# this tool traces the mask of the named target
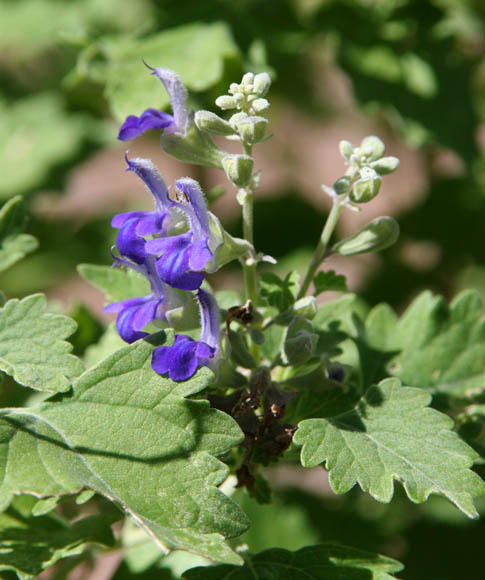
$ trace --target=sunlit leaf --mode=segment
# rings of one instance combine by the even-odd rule
[[[47,312],[45,295],[35,294],[20,301],[16,299],[9,300],[0,310],[0,369],[14,378],[18,383],[38,390],[54,392],[65,391],[70,388],[71,379],[81,374],[83,367],[81,361],[70,353],[72,346],[64,340],[76,330],[76,323],[71,319],[62,315]]]
[[[116,503],[163,546],[185,549],[219,561],[237,563],[241,559],[224,543],[224,538],[239,535],[249,525],[240,508],[216,488],[227,476],[228,468],[214,457],[225,453],[242,439],[241,431],[231,417],[210,407],[206,400],[187,400],[183,397],[204,389],[212,379],[212,373],[206,369],[199,371],[189,382],[177,383],[156,374],[151,368],[152,343],[140,341],[115,353],[80,377],[74,384],[73,392],[34,408],[4,410],[1,430],[0,471],[3,475],[0,491],[0,503],[6,505],[14,493],[26,491],[42,497],[67,493],[86,487],[97,491]]]
[[[388,502],[392,499],[395,478],[402,483],[410,499],[415,502],[424,502],[431,493],[445,496],[469,517],[477,517],[477,512],[473,504],[473,497],[485,494],[485,483],[469,468],[478,455],[452,431],[453,421],[447,416],[427,406],[431,399],[430,395],[421,389],[403,387],[398,379],[387,379],[369,388],[365,395],[351,410],[326,418],[307,419],[301,422],[294,438],[295,444],[302,445],[301,460],[304,467],[311,467],[325,462],[329,473],[330,484],[336,493],[343,493],[349,490],[357,483],[379,501]]]

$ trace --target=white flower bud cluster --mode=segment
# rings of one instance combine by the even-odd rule
[[[223,110],[237,110],[228,121],[229,125],[233,128],[234,132],[242,140],[250,145],[263,141],[268,120],[259,115],[267,110],[270,105],[267,99],[264,98],[270,88],[271,80],[267,73],[262,73],[255,75],[252,73],[245,73],[240,84],[232,83],[229,88],[228,94],[218,97],[215,102],[218,107]]]
[[[369,136],[364,138],[358,148],[348,141],[341,141],[339,145],[340,153],[349,167],[345,176],[339,179],[334,185],[334,190],[339,194],[347,193],[350,201],[356,203],[365,203],[372,200],[377,194],[380,188],[381,177],[396,170],[399,165],[399,159],[391,156],[384,157],[385,146],[381,139],[375,136]]]

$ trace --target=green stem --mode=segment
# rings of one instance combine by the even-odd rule
[[[243,196],[242,210],[243,228],[243,237],[254,247],[254,186],[252,182],[242,190]],[[246,299],[252,300],[253,306],[257,306],[258,294],[256,276],[256,262],[247,263],[244,258],[242,261]],[[249,156],[252,156],[252,146],[246,142],[242,141],[244,153]]]
[[[250,183],[241,190],[242,198],[243,236],[254,248],[254,183],[252,179]],[[257,307],[258,297],[258,290],[256,272],[257,264],[255,260],[247,260],[247,258],[242,258],[242,265],[246,299],[250,299],[254,307]],[[258,345],[249,337],[249,348],[250,352],[258,364],[260,360],[259,349]],[[249,156],[252,156],[252,145],[242,141],[244,153]]]
[[[336,226],[343,207],[342,200],[345,195],[334,199],[332,208],[322,231],[320,238],[309,265],[299,292],[297,296],[297,300],[305,296],[308,289],[315,275],[316,271],[323,261],[328,244],[332,234]]]
[[[243,238],[253,245],[254,241],[253,214],[253,208],[254,192],[249,188],[245,188],[244,193],[244,197],[242,209],[243,225]],[[248,264],[246,259],[243,259],[242,261],[246,299],[250,299],[254,306],[256,306],[257,300],[256,267],[256,263],[253,261]]]

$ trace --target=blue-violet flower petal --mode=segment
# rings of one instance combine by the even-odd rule
[[[219,357],[219,311],[215,299],[208,293],[203,290],[199,290],[197,296],[199,304],[201,317],[201,340],[197,341],[185,335],[176,335],[174,344],[168,347],[164,346],[155,348],[152,354],[152,368],[159,374],[167,374],[173,381],[184,381],[193,376],[197,369],[203,366],[215,367]]]

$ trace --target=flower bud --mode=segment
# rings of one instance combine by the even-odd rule
[[[257,96],[262,97],[266,95],[271,85],[271,79],[268,73],[261,73],[254,76],[253,87],[253,93],[259,95]]]
[[[349,161],[351,157],[354,152],[354,146],[349,141],[343,140],[339,142],[339,147],[340,153],[345,160]]]
[[[344,256],[348,256],[375,251],[383,250],[395,243],[399,235],[399,225],[392,217],[384,216],[375,219],[360,231],[352,236],[337,243],[331,250],[336,254]]]
[[[370,165],[380,176],[385,175],[393,172],[399,167],[400,161],[397,157],[389,156],[388,157],[384,157],[378,160],[371,163]]]
[[[340,178],[333,184],[333,188],[336,193],[340,195],[348,192],[351,186],[351,181],[350,177],[346,176],[344,176]]]
[[[234,134],[234,130],[230,124],[213,112],[202,110],[195,113],[195,123],[199,129],[211,134],[227,136]]]
[[[295,316],[289,324],[283,346],[283,358],[284,362],[294,365],[298,364],[302,364],[308,361],[314,353],[318,338],[318,335],[313,332],[313,327],[310,321],[299,316]]]
[[[310,320],[315,316],[317,311],[317,307],[316,300],[314,296],[306,296],[296,301],[293,307],[293,310],[296,315],[303,317]]]
[[[248,114],[245,112],[237,112],[230,117],[229,122],[233,128],[236,128],[238,123],[248,118]]]
[[[360,154],[365,156],[368,161],[374,161],[381,158],[385,151],[385,146],[382,140],[375,136],[369,136],[364,138],[360,146]]]
[[[237,187],[243,187],[247,185],[251,178],[254,160],[249,156],[240,154],[238,155],[227,155],[222,160],[222,166],[229,180]]]
[[[254,144],[261,141],[264,137],[268,120],[262,117],[256,116],[251,116],[244,119],[237,124],[237,129],[242,139],[249,144]]]
[[[243,75],[241,83],[243,85],[253,85],[254,79],[254,75],[252,72],[248,72]]]
[[[235,98],[232,96],[226,95],[222,95],[217,98],[215,102],[216,105],[223,110],[228,110],[233,109],[237,107],[237,103]]]
[[[343,383],[347,375],[346,368],[340,364],[335,362],[331,362],[326,366],[325,371],[325,375],[328,380],[339,383]]]
[[[259,113],[264,111],[268,109],[270,105],[269,104],[268,100],[263,98],[258,98],[251,102],[251,105],[253,109],[256,113]]]
[[[246,100],[246,98],[244,94],[240,93],[236,93],[234,97],[235,103],[236,101],[236,106],[241,107],[243,106]]]
[[[381,182],[380,176],[372,169],[368,167],[365,167],[360,170],[360,179],[356,181],[349,195],[350,200],[356,203],[366,203],[372,200],[378,193]]]

